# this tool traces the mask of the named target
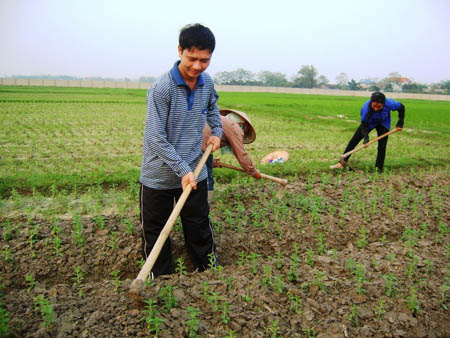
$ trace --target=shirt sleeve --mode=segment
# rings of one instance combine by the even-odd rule
[[[362,106],[361,111],[361,122],[368,122],[369,118],[370,105],[370,101],[368,101]]]
[[[230,145],[232,149],[235,156],[239,163],[248,175],[252,176],[256,173],[256,169],[244,147],[243,138],[244,138],[244,134],[240,127],[235,123],[224,123],[224,133],[227,141]]]
[[[150,89],[147,96],[147,117],[144,138],[144,147],[147,146],[150,153],[157,156],[172,169],[177,176],[182,177],[192,171],[192,170],[186,161],[184,161],[176,151],[173,145],[168,142],[165,126],[169,115],[169,107],[168,100],[160,93],[156,90]]]

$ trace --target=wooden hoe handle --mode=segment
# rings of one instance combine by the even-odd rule
[[[141,269],[137,277],[133,282],[131,286],[131,291],[135,292],[140,290],[136,290],[139,284],[143,285],[142,284],[146,279],[153,267],[167,238],[168,238],[173,226],[185,203],[188,197],[192,190],[192,187],[189,183],[183,191],[171,214],[168,219],[152,249],[150,254],[147,258],[145,263]],[[212,150],[213,145],[209,144],[199,162],[194,172],[195,179],[197,179],[206,161]],[[142,283],[139,283],[140,280]]]
[[[261,177],[265,179],[270,180],[274,182],[278,183],[282,185],[287,185],[288,181],[287,180],[275,177],[261,173]],[[219,161],[219,165],[222,167],[223,167],[239,171],[245,173],[245,170],[241,168],[231,165],[220,162]]]
[[[383,134],[374,139],[369,141],[369,142],[358,147],[340,156],[342,158],[344,158],[362,149],[366,148],[373,143],[376,142],[381,139],[392,134],[401,130],[402,129],[396,128]]]

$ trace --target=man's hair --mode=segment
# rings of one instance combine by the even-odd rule
[[[215,38],[213,34],[210,29],[198,23],[190,25],[187,25],[181,29],[179,37],[179,44],[183,52],[184,49],[198,48],[200,50],[208,50],[213,53],[215,46]]]
[[[371,101],[374,102],[382,103],[384,106],[386,99],[385,95],[381,92],[377,91],[377,92],[372,93],[371,97]]]

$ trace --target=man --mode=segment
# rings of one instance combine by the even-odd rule
[[[159,80],[149,89],[147,97],[147,115],[144,138],[142,165],[140,179],[141,184],[140,199],[143,256],[146,260],[173,209],[174,199],[178,200],[183,191],[189,184],[193,188],[180,214],[186,244],[194,266],[200,271],[207,269],[211,262],[215,264],[215,250],[213,234],[209,219],[209,206],[207,200],[207,169],[203,168],[196,183],[193,173],[202,155],[202,131],[206,122],[211,126],[212,132],[206,143],[213,144],[213,151],[219,148],[222,129],[219,111],[217,104],[218,96],[214,88],[213,80],[205,71],[209,65],[215,46],[215,38],[210,29],[199,24],[185,26],[180,32],[178,51],[180,60],[176,62],[172,69]],[[171,242],[168,237],[152,270],[151,278],[172,272]]]
[[[256,137],[255,131],[247,115],[243,112],[235,110],[223,109],[220,111],[223,128],[223,132],[220,144],[222,153],[232,152],[242,167],[248,175],[258,179],[262,178],[260,172],[256,169],[244,147],[244,144],[252,143]],[[213,167],[220,167],[219,159],[214,159],[211,154],[206,163],[208,171],[208,198],[209,202],[213,201],[214,184],[213,171]],[[211,134],[211,129],[209,125],[206,125],[203,134],[203,144],[202,148],[205,149],[209,138]]]
[[[364,104],[361,110],[361,124],[356,131],[345,149],[344,154],[354,149],[359,142],[364,138],[364,144],[369,143],[369,132],[375,128],[378,136],[379,136],[389,131],[391,122],[391,111],[398,111],[398,121],[396,125],[396,128],[401,130],[403,128],[405,113],[405,108],[403,104],[388,98],[381,92],[375,92],[371,95],[371,99]],[[378,146],[377,157],[375,166],[379,173],[383,171],[388,135],[378,141]],[[350,155],[345,158],[335,165],[329,167],[332,169],[340,169],[346,167]]]

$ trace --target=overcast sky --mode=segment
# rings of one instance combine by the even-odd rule
[[[382,78],[394,71],[420,82],[430,83],[450,79],[450,0],[218,0],[194,1],[159,0],[0,0],[0,76],[23,75],[67,75],[83,77],[92,76],[123,78],[137,78],[141,76],[159,76],[170,68],[178,58],[177,50],[179,30],[186,24],[198,22],[209,27],[216,36],[216,48],[208,72],[213,75],[222,71],[231,71],[241,67],[255,73],[264,70],[284,73],[290,80],[303,65],[313,65],[334,84],[339,73],[344,72],[351,78],[358,80],[370,77]]]

